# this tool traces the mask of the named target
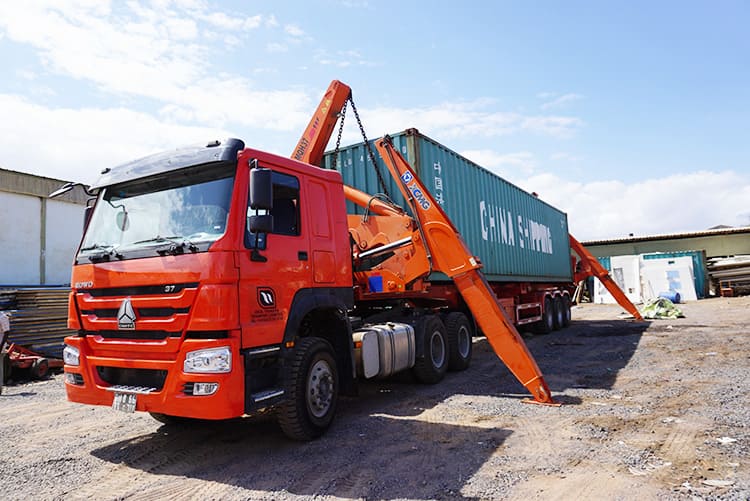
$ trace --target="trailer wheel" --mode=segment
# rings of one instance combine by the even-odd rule
[[[285,434],[292,439],[303,441],[309,441],[322,435],[330,425],[334,417],[339,387],[337,368],[331,345],[325,340],[315,337],[307,337],[297,341],[288,369],[284,387],[287,400],[279,407],[277,415],[279,424]]]
[[[553,301],[554,307],[554,329],[557,330],[563,328],[565,325],[565,305],[562,296],[556,296]]]
[[[45,358],[38,358],[33,361],[30,370],[30,375],[35,379],[44,379],[48,376],[49,372],[49,361]]]
[[[472,356],[472,328],[467,316],[460,312],[451,312],[445,318],[445,324],[449,359],[448,366],[448,370],[457,371],[464,370],[469,367]]]
[[[416,378],[422,383],[433,384],[442,380],[448,368],[448,352],[446,338],[446,328],[437,315],[428,315],[421,318],[416,327],[416,340],[418,347],[421,342],[421,357],[417,357],[413,372]]]
[[[567,327],[570,325],[572,316],[571,311],[571,303],[569,295],[563,295],[562,299],[564,307],[563,327]]]
[[[551,298],[546,297],[543,304],[542,319],[535,324],[535,332],[539,334],[546,334],[552,332],[555,327],[555,318],[553,302]]]

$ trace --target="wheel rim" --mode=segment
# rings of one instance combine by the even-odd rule
[[[430,341],[430,353],[433,366],[437,368],[442,367],[445,362],[445,347],[443,337],[439,331],[435,331],[432,335]]]
[[[457,336],[457,347],[459,355],[463,358],[467,358],[468,357],[471,345],[471,337],[468,328],[464,326],[461,326],[458,331]]]
[[[317,418],[322,418],[329,410],[331,406],[334,394],[334,379],[332,370],[329,364],[323,360],[318,360],[310,369],[307,386],[307,403],[311,414]]]

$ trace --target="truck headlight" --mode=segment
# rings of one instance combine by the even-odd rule
[[[69,345],[65,345],[63,352],[63,360],[66,365],[75,366],[79,366],[80,363],[79,358],[79,352],[78,348]]]
[[[183,369],[187,373],[227,373],[231,371],[231,351],[229,347],[214,348],[198,350],[187,353]]]

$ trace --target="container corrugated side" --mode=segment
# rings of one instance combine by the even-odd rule
[[[422,180],[456,226],[472,252],[482,260],[486,277],[492,281],[531,281],[568,282],[572,280],[567,219],[566,214],[413,129],[391,135],[395,146],[415,169]],[[336,167],[342,174],[345,183],[368,193],[381,192],[373,167],[367,156],[363,142],[340,149]],[[377,158],[378,166],[388,183],[388,189],[396,203],[405,207],[405,201],[381,159]],[[327,152],[323,167],[331,168],[333,164],[332,152]]]

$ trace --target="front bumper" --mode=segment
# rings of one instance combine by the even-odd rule
[[[115,393],[111,389],[116,386],[136,386],[154,388],[156,390],[137,394],[135,410],[192,418],[217,420],[238,417],[244,415],[244,381],[242,357],[239,351],[239,337],[207,340],[185,340],[174,358],[162,353],[158,359],[144,356],[128,358],[113,356],[111,350],[104,356],[94,354],[86,341],[86,337],[67,337],[65,343],[80,349],[80,366],[64,365],[64,372],[78,376],[66,377],[65,385],[68,400],[79,403],[112,406]],[[231,372],[220,374],[199,374],[182,372],[186,353],[197,350],[230,345],[233,363]],[[189,393],[194,383],[218,383],[218,390],[212,395],[193,395]]]

